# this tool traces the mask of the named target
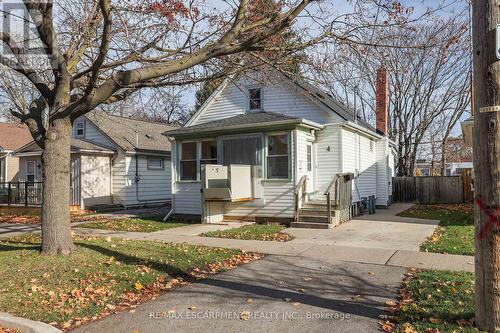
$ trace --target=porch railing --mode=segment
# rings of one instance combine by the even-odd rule
[[[41,205],[42,201],[42,191],[43,187],[42,182],[26,182],[18,181],[16,182],[0,182],[0,204],[15,205],[22,205],[26,206],[37,205]]]
[[[351,173],[346,173],[342,174],[337,174],[333,176],[324,193],[326,197],[328,221],[331,223],[332,213],[332,205],[338,210],[344,210],[348,209],[350,215],[350,210],[352,203],[352,180],[355,176]],[[333,193],[333,200],[332,197],[332,191]]]
[[[298,222],[299,216],[299,211],[302,204],[306,201],[307,193],[307,177],[305,174],[299,181],[294,190],[294,218],[295,222]]]

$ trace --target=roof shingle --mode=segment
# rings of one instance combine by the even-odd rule
[[[13,151],[25,145],[33,140],[31,134],[26,126],[22,124],[10,123],[0,123],[0,149],[6,150]]]
[[[161,133],[178,127],[170,125],[157,122],[153,122],[133,119],[119,116],[112,115],[102,111],[92,111],[85,116],[121,148],[126,151],[157,151],[168,152],[171,150],[170,143],[166,137]]]

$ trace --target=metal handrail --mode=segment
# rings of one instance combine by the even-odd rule
[[[307,175],[303,175],[297,184],[294,189],[294,218],[295,222],[298,222],[299,216],[299,195],[302,190],[301,203],[305,202],[306,195],[307,179]]]

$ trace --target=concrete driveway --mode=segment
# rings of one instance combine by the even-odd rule
[[[332,245],[362,248],[383,249],[415,251],[419,251],[421,243],[425,241],[428,237],[432,235],[439,221],[435,220],[431,220],[399,217],[395,215],[413,206],[413,204],[394,204],[388,209],[378,209],[375,215],[365,215],[350,221],[332,229],[300,229],[290,228],[285,231],[297,237],[294,241],[298,243],[311,242],[320,245]]]
[[[396,298],[396,292],[406,269],[379,265],[338,262],[334,264],[305,258],[284,256],[269,256],[263,259],[163,295],[154,300],[138,307],[134,313],[127,312],[115,315],[75,330],[80,333],[147,332],[340,332],[379,332],[378,322],[384,314],[385,301]],[[242,320],[242,313],[248,313],[248,320]]]

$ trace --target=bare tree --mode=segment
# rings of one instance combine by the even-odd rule
[[[33,36],[25,39],[4,28],[0,33],[0,40],[10,53],[0,54],[0,62],[12,71],[28,80],[36,92],[36,96],[25,110],[11,110],[13,114],[28,126],[34,139],[43,150],[42,254],[69,254],[73,248],[70,229],[69,202],[70,148],[72,122],[76,119],[99,106],[122,101],[142,88],[165,87],[196,83],[223,75],[218,68],[241,69],[245,53],[260,54],[272,59],[280,59],[279,53],[294,52],[333,36],[334,23],[322,5],[313,5],[311,0],[277,2],[277,11],[274,2],[261,2],[272,3],[273,9],[256,13],[248,0],[241,0],[236,6],[231,2],[221,2],[222,8],[213,8],[202,0],[131,1],[123,0],[82,0],[78,1],[24,0],[27,13],[20,24],[30,25],[35,31],[36,42],[32,44]],[[300,42],[274,37],[290,28],[294,24],[300,25]],[[49,60],[48,65],[34,65],[30,59],[34,56],[37,61],[42,58]],[[310,19],[304,24],[305,16]]]
[[[322,84],[335,96],[353,107],[369,121],[374,119],[375,81],[376,68],[384,65],[388,70],[390,78],[390,117],[389,136],[399,144],[398,175],[413,175],[418,151],[432,124],[440,119],[447,124],[442,130],[449,132],[441,138],[445,141],[469,104],[470,78],[470,46],[467,19],[467,13],[465,9],[446,18],[436,16],[428,22],[419,21],[413,24],[400,25],[383,29],[374,29],[372,34],[356,43],[346,43],[337,45],[315,61],[312,67],[316,69],[313,79]],[[326,62],[324,57],[332,58],[335,54],[335,61]]]

